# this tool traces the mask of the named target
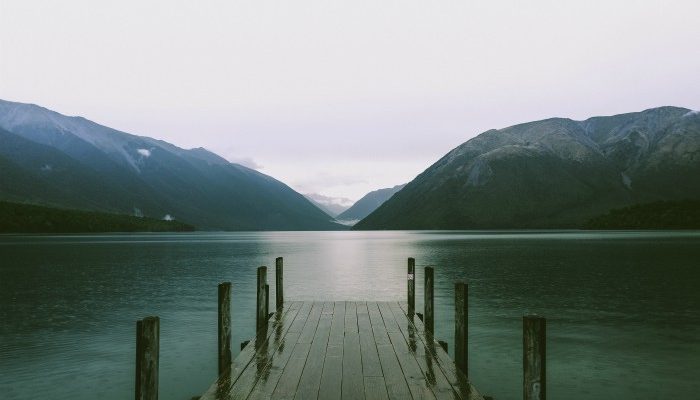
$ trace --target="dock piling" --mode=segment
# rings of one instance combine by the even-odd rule
[[[408,312],[409,318],[413,318],[415,311],[415,259],[411,257],[412,258],[408,258],[408,271],[407,275],[408,295]]]
[[[424,320],[425,330],[432,335],[434,331],[434,267],[425,267],[424,290]]]
[[[232,361],[231,344],[231,301],[231,282],[225,282],[218,285],[218,371],[219,375],[229,369]]]
[[[259,331],[267,325],[267,310],[265,309],[266,305],[266,291],[265,287],[267,282],[267,266],[262,266],[257,269],[257,291],[256,314],[256,332]]]
[[[283,257],[277,257],[276,260],[275,282],[276,296],[276,309],[282,308],[284,303],[283,292]]]
[[[158,400],[158,394],[159,344],[159,318],[156,316],[150,316],[138,321],[137,320],[136,342],[136,366],[135,389],[135,400]]]
[[[536,315],[527,315],[523,317],[523,382],[524,400],[546,400],[546,318]]]
[[[269,297],[270,299],[269,292],[269,284],[266,283],[265,286],[265,304],[264,308],[265,316],[265,320],[269,319],[268,317],[270,313],[269,312]]]
[[[468,377],[468,285],[464,282],[456,282],[455,285],[455,365]]]

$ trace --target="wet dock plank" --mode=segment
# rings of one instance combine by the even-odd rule
[[[419,319],[409,320],[405,305],[397,302],[291,302],[276,312],[270,320],[267,329],[257,335],[232,363],[231,368],[218,379],[200,399],[205,400],[244,399],[434,399],[484,400],[455,366],[453,362],[432,337],[426,335],[423,325]]]

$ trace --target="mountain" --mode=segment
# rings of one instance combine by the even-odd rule
[[[454,149],[422,173],[373,213],[355,225],[354,229],[456,229],[489,228],[570,228],[583,226],[589,218],[603,214],[614,208],[663,200],[700,199],[700,116],[698,112],[676,107],[661,107],[638,112],[577,121],[563,118],[555,118],[522,124],[503,129],[486,131]]]
[[[348,209],[337,216],[336,219],[340,221],[358,221],[364,218],[375,210],[405,186],[405,185],[398,185],[391,188],[386,188],[373,191],[368,193],[355,203]]]
[[[186,150],[157,139],[133,135],[100,125],[81,117],[69,117],[39,106],[0,100],[0,169],[4,172],[0,184],[0,200],[20,202],[121,214],[142,215],[160,219],[167,215],[194,225],[199,229],[220,230],[310,230],[343,229],[304,197],[281,182],[252,169],[231,162],[202,148]]]
[[[194,227],[178,221],[156,219],[123,215],[87,211],[69,210],[0,201],[0,233],[79,233],[112,232],[174,232],[193,231]]]
[[[342,197],[334,197],[326,196],[316,193],[310,193],[308,194],[304,194],[305,197],[320,209],[331,217],[335,217],[349,208],[352,204],[352,200]]]

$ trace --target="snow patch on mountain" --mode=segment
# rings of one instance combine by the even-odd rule
[[[151,151],[148,149],[138,148],[137,151],[141,156],[146,157],[150,157],[151,155]]]

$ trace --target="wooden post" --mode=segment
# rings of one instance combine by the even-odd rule
[[[231,301],[231,282],[225,282],[218,285],[218,371],[219,375],[229,369],[232,361],[231,344],[231,311],[230,307]]]
[[[264,266],[262,266],[257,269],[257,291],[256,314],[256,332],[258,331],[267,324],[267,311],[265,310],[266,302],[265,288],[267,280],[267,268]]]
[[[276,260],[276,273],[275,277],[276,299],[276,309],[279,309],[283,307],[284,300],[283,293],[283,257],[277,257]]]
[[[428,332],[432,335],[434,332],[434,304],[433,300],[434,294],[434,267],[425,267],[424,294],[424,323],[426,332]]]
[[[544,317],[533,315],[527,315],[523,317],[523,384],[524,400],[546,400],[546,321]]]
[[[457,282],[455,285],[455,364],[468,378],[468,285],[464,282]]]
[[[137,321],[136,344],[136,367],[135,400],[158,400],[158,379],[159,357],[159,317],[151,316]]]
[[[266,283],[265,286],[265,307],[264,305],[265,311],[265,320],[269,319],[268,318],[269,312],[269,284]]]
[[[412,319],[415,312],[415,259],[411,257],[412,258],[408,258],[408,270],[407,274],[408,294],[408,316]]]

